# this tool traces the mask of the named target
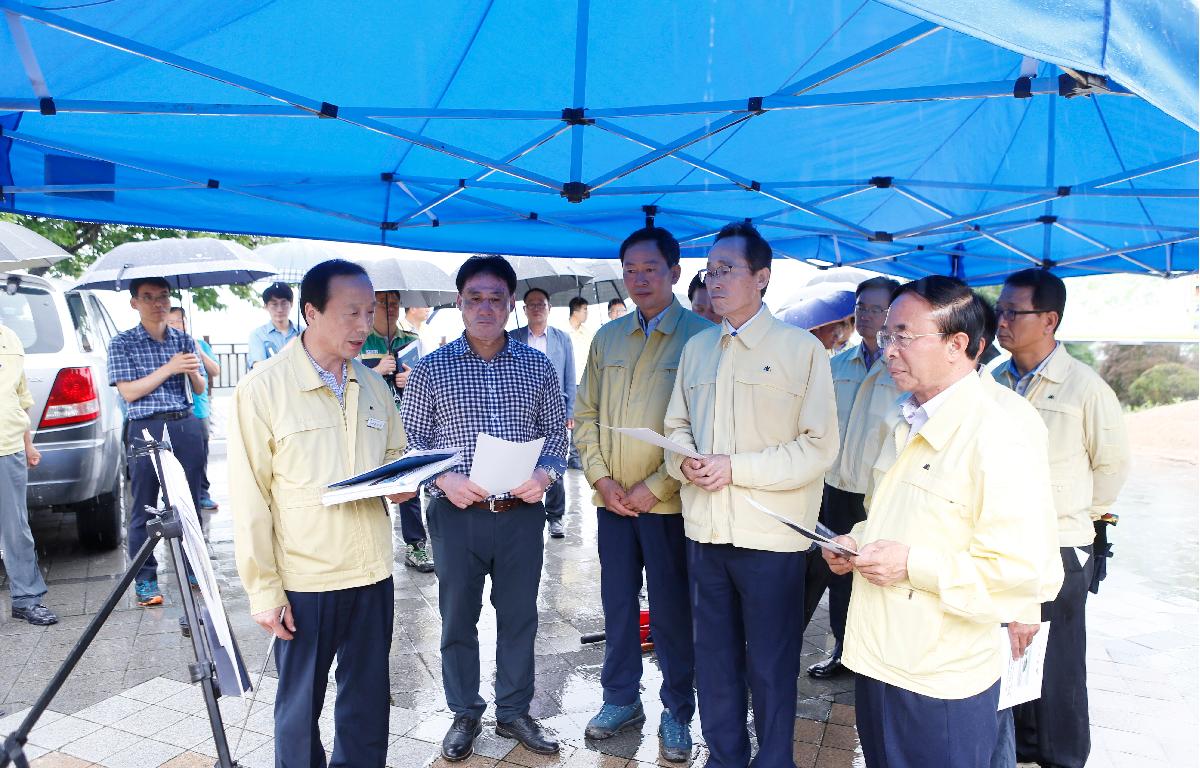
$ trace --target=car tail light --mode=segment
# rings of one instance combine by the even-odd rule
[[[50,392],[39,429],[93,421],[99,417],[99,399],[90,368],[83,367],[61,369],[58,373]]]

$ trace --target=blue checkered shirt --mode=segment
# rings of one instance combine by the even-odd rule
[[[545,437],[545,442],[537,464],[564,473],[568,441],[565,427],[566,417],[562,389],[553,365],[546,355],[510,338],[503,349],[490,361],[483,360],[471,349],[464,336],[421,359],[410,374],[401,403],[401,414],[410,449],[462,449],[463,460],[448,470],[470,475],[477,434],[483,433],[514,442],[525,442]],[[445,495],[430,481],[426,487],[434,497]]]
[[[163,342],[155,341],[141,324],[118,335],[109,344],[107,368],[110,386],[143,378],[165,365],[172,356],[180,352],[196,353],[195,343],[191,336],[168,326]],[[184,386],[191,388],[184,375],[174,375],[149,394],[127,405],[127,417],[131,420],[145,418],[158,413],[184,411],[193,409]]]

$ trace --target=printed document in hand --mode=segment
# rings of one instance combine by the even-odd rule
[[[457,449],[439,450],[411,451],[400,458],[377,468],[331,484],[322,498],[323,504],[327,506],[368,498],[378,497],[405,492],[415,492],[423,481],[448,469],[460,460],[461,451]]]
[[[601,424],[600,426],[644,442],[652,444],[671,452],[695,459],[702,459],[705,457],[695,451],[675,442],[648,428],[632,428],[612,427]]]
[[[1049,634],[1050,622],[1042,622],[1039,630],[1034,636],[1022,657],[1016,660],[1012,658],[1011,646],[1007,627],[1000,627],[998,636],[1001,649],[1001,671],[999,700],[997,711],[1002,711],[1013,706],[1040,698],[1042,686],[1043,672]]]
[[[471,481],[488,491],[490,497],[506,493],[526,482],[531,478],[544,444],[545,437],[522,443],[512,442],[483,433],[478,433],[470,477]]]
[[[818,522],[816,530],[810,530],[791,520],[773,512],[747,495],[744,495],[745,500],[757,509],[813,541],[819,546],[843,556],[857,556],[858,552],[842,545],[831,541],[837,534]]]

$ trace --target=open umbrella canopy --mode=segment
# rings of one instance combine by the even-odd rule
[[[175,290],[212,286],[247,284],[274,275],[274,268],[257,260],[249,249],[234,241],[214,238],[164,238],[121,244],[100,257],[90,266],[73,286],[71,290],[92,289],[127,290],[131,281],[140,278],[163,277]]]
[[[343,254],[330,244],[318,241],[298,240],[288,240],[259,246],[253,250],[254,258],[275,268],[275,276],[279,281],[295,284],[300,283],[306,273],[316,264],[332,259],[345,258]]]
[[[555,306],[566,306],[574,297],[582,297],[590,304],[605,304],[614,299],[625,300],[628,296],[625,286],[620,262],[612,259],[583,259],[583,266],[592,276],[590,280],[580,275],[580,282],[575,287],[560,291],[551,295],[551,303]]]
[[[808,330],[830,323],[846,319],[854,314],[855,301],[854,284],[819,282],[802,288],[792,295],[778,314],[781,319],[790,324]]]
[[[146,11],[144,4],[76,4],[53,10],[0,0],[11,16],[10,35],[0,37],[0,60],[21,64],[0,70],[0,209],[58,217],[383,244],[424,250],[612,258],[628,233],[650,221],[673,230],[689,255],[700,255],[722,224],[750,219],[782,254],[822,264],[858,265],[907,277],[948,272],[982,284],[1034,264],[1067,276],[1111,272],[1172,275],[1197,269],[1197,5],[1189,0],[1012,0],[752,3],[562,2],[530,6],[518,0],[449,0],[434,4],[361,0],[352,13],[322,0],[187,0]],[[279,55],[281,47],[315,55]]]
[[[551,295],[588,283],[594,276],[585,263],[577,260],[523,256],[508,256],[508,260],[514,268],[517,278],[516,296],[520,299],[529,289],[539,288]]]
[[[453,279],[433,264],[420,261],[399,261],[395,259],[381,258],[360,262],[367,272],[376,291],[393,291],[399,294],[399,302],[402,307],[439,307],[453,304],[457,297],[457,290]]]
[[[27,228],[15,223],[0,221],[0,270],[12,270],[31,269],[51,266],[60,261],[70,258],[70,254],[46,238]]]

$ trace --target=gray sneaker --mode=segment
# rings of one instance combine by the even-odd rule
[[[549,523],[549,533],[551,538],[560,539],[565,537],[565,530],[561,519],[552,519],[548,521]]]
[[[406,553],[404,561],[405,566],[416,570],[421,573],[429,573],[435,570],[434,560],[429,553],[424,542],[416,544],[410,544],[406,545]]]

